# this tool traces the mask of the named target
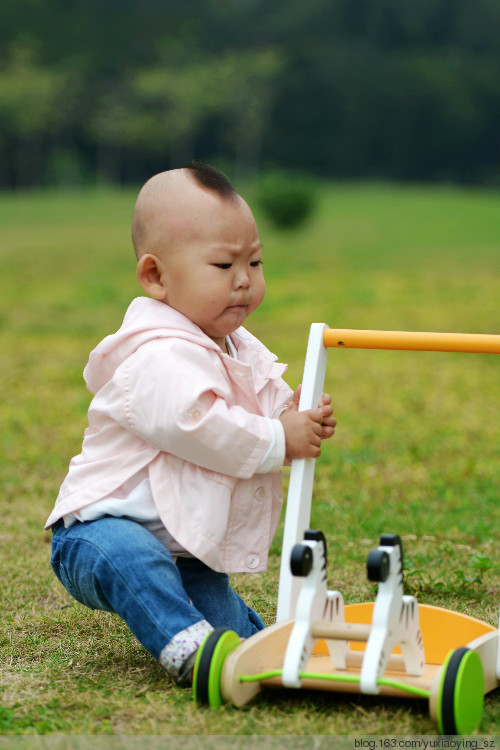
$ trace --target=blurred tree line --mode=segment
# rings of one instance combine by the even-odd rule
[[[304,170],[327,177],[438,180],[491,184],[497,181],[499,157],[500,89],[500,2],[494,0],[198,0],[19,0],[0,4],[0,187],[90,183],[99,180],[119,182],[141,181],[158,170],[181,165],[193,157],[216,161],[238,176],[255,175],[264,164]]]

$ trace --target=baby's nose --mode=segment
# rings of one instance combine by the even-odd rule
[[[242,270],[238,274],[236,278],[236,284],[238,288],[245,288],[249,286],[250,284],[250,280],[249,276],[247,272]]]

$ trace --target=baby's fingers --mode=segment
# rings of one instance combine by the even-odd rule
[[[329,418],[329,415],[323,413],[323,408],[312,409],[301,413],[308,414],[312,422],[322,424],[325,420]]]
[[[333,417],[329,417],[324,419],[322,423],[322,439],[327,439],[333,436],[335,432],[335,428],[337,424],[337,420]]]
[[[330,426],[323,426],[322,431],[322,439],[328,439],[332,437],[333,436],[335,432],[335,428]]]
[[[294,392],[291,399],[288,403],[288,409],[291,410],[297,411],[299,406],[301,391],[302,386],[300,385],[299,385]]]
[[[331,405],[324,405],[320,407],[320,409],[323,419],[323,421],[326,421],[326,418],[330,418],[333,413],[333,409]]]

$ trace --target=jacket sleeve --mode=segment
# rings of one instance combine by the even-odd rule
[[[270,418],[249,412],[235,403],[231,384],[216,354],[197,345],[177,339],[154,341],[142,346],[119,367],[113,379],[100,391],[109,415],[124,428],[132,432],[159,451],[167,452],[211,471],[239,478],[249,478],[256,472],[268,450],[273,436]]]

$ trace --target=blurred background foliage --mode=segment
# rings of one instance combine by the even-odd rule
[[[456,182],[489,185],[498,184],[500,102],[498,40],[500,33],[500,5],[497,0],[272,0],[18,0],[0,4],[0,188],[141,182],[154,172],[184,164],[192,157],[209,161],[225,169],[234,178],[254,178],[264,169],[304,170],[324,178],[383,179]]]

